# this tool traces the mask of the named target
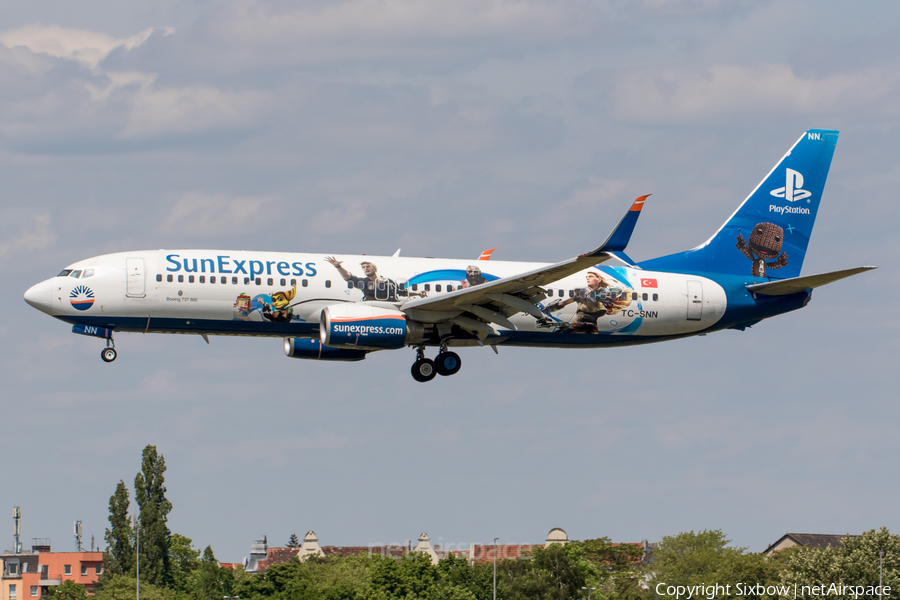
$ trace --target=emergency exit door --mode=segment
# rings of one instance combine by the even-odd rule
[[[687,320],[694,320],[698,321],[702,319],[703,296],[702,281],[690,280],[687,283],[688,292],[687,297],[688,306],[687,307]]]

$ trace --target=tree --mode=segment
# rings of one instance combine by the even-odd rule
[[[61,585],[52,587],[50,589],[47,597],[52,600],[86,600],[87,596],[84,586],[76,583],[72,580],[66,580]]]
[[[198,600],[219,600],[228,594],[229,588],[226,570],[220,567],[210,546],[206,546],[198,567],[192,575],[191,580],[191,586],[192,597]]]
[[[737,597],[737,584],[747,582],[764,585],[777,582],[777,565],[768,563],[761,554],[746,552],[746,548],[727,546],[730,542],[721,530],[705,530],[663,537],[652,554],[650,590],[655,591],[658,584],[687,586],[719,584],[732,585],[731,594],[716,593],[716,598]],[[757,594],[742,594],[743,598],[760,598]],[[660,594],[666,591],[660,587]]]
[[[193,548],[191,539],[177,533],[171,535],[169,543],[169,561],[171,573],[171,587],[176,590],[183,591],[188,590],[188,580],[193,571],[200,566],[200,558],[201,552]]]
[[[105,583],[103,587],[95,592],[92,600],[135,600],[136,594],[136,583],[133,576],[114,575]],[[141,600],[180,600],[178,593],[167,588],[152,585],[141,581],[140,588]]]
[[[566,600],[573,597],[577,597],[589,578],[596,579],[598,575],[595,567],[584,558],[584,552],[578,545],[570,544],[564,545],[552,544],[546,548],[539,546],[533,547],[527,560],[516,560],[506,559],[498,562],[498,585],[506,598],[537,598],[549,600]]]
[[[143,451],[141,472],[135,477],[135,499],[139,509],[138,525],[140,534],[140,546],[139,550],[141,578],[152,584],[166,586],[172,583],[169,555],[170,533],[167,526],[167,516],[173,507],[165,496],[166,489],[164,485],[165,460],[163,456],[158,454],[155,446],[147,445]]]
[[[296,533],[292,533],[285,547],[294,548],[298,547],[301,545],[298,537]]]
[[[121,479],[109,501],[109,516],[110,528],[106,529],[105,538],[107,548],[103,558],[103,573],[100,580],[104,582],[113,575],[123,575],[132,572],[134,559],[133,546],[133,532],[128,514],[129,508],[129,491]]]
[[[867,588],[877,586],[879,581],[879,551],[884,550],[882,581],[884,586],[890,586],[892,593],[900,588],[900,536],[891,533],[883,526],[877,531],[873,529],[857,537],[846,536],[839,547],[822,549],[793,548],[775,553],[773,557],[782,564],[781,582],[791,587],[797,586],[797,599],[830,598],[842,594],[828,593],[824,589],[818,594],[812,594],[812,587],[833,583],[842,585],[863,586]],[[866,589],[866,593],[859,594],[858,598],[876,598],[880,595],[873,589]]]

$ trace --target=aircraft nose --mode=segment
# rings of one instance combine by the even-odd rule
[[[24,300],[33,307],[41,311],[49,314],[51,303],[51,286],[48,279],[29,288],[24,295]]]

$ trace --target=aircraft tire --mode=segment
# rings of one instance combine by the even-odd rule
[[[414,379],[419,382],[427,382],[433,380],[437,373],[435,364],[432,360],[425,358],[417,360],[412,366],[411,372]]]
[[[116,359],[117,355],[116,350],[112,348],[104,348],[101,353],[101,357],[103,361],[108,363],[112,362]]]
[[[458,354],[451,352],[442,352],[436,357],[435,362],[437,373],[443,376],[448,376],[456,374],[461,369],[461,360]]]

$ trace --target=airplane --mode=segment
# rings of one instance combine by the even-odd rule
[[[24,292],[27,304],[73,326],[72,332],[106,340],[101,356],[106,363],[116,360],[114,332],[195,334],[208,342],[211,335],[282,337],[288,357],[332,361],[357,361],[376,351],[412,347],[417,352],[411,375],[420,383],[459,372],[462,362],[455,349],[474,346],[507,346],[590,348],[651,343],[731,329],[743,330],[762,320],[807,306],[814,288],[875,268],[866,266],[806,276],[800,274],[837,140],[838,130],[808,129],[709,240],[692,249],[636,263],[624,252],[648,195],[637,198],[605,241],[590,252],[552,264],[499,261],[400,257],[399,250],[392,256],[363,256],[216,250],[163,250],[113,253],[78,261]],[[425,356],[426,346],[439,349],[434,360]]]

